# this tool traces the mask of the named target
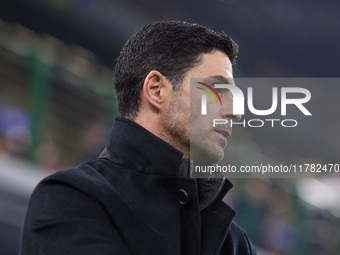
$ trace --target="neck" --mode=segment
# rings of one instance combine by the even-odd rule
[[[162,123],[159,119],[156,119],[151,116],[145,117],[144,116],[140,114],[133,121],[140,125],[156,136],[158,137],[172,146],[183,153],[183,158],[190,158],[190,145],[186,145],[182,143],[180,138],[173,137],[173,136],[164,130]]]
[[[184,144],[180,137],[174,137],[163,131],[158,138],[160,138],[175,148],[183,153],[183,158],[190,158],[190,145],[188,145]]]

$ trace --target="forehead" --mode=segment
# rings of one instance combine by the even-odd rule
[[[188,73],[191,79],[192,78],[199,78],[218,77],[231,78],[233,77],[232,72],[232,65],[230,60],[227,55],[220,51],[214,51],[210,53],[201,54],[201,60],[200,64],[191,69]]]
[[[198,79],[197,81],[206,82],[211,84],[218,83],[224,83],[233,84],[232,77],[233,79],[232,69],[232,65],[230,60],[227,55],[220,51],[214,51],[210,53],[206,53],[201,55],[201,60],[200,64],[189,70],[186,75],[182,88],[185,91],[190,91],[190,85],[191,81]]]

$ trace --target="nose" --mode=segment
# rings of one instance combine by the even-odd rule
[[[234,121],[239,121],[242,117],[242,115],[238,114],[229,114],[225,116],[227,117],[225,118],[233,120]]]
[[[222,107],[221,105],[220,113],[222,118],[224,118],[235,121],[239,121],[242,117],[242,115],[240,114],[234,114],[233,111],[233,100],[231,99],[224,101]]]

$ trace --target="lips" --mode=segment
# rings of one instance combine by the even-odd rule
[[[214,130],[214,131],[221,134],[227,139],[231,134],[231,130],[227,129],[218,129]]]

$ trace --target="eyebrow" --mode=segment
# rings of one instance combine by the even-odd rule
[[[222,75],[216,75],[208,77],[210,79],[214,79],[218,81],[219,82],[221,82],[227,84],[235,84],[233,78],[228,78]]]

